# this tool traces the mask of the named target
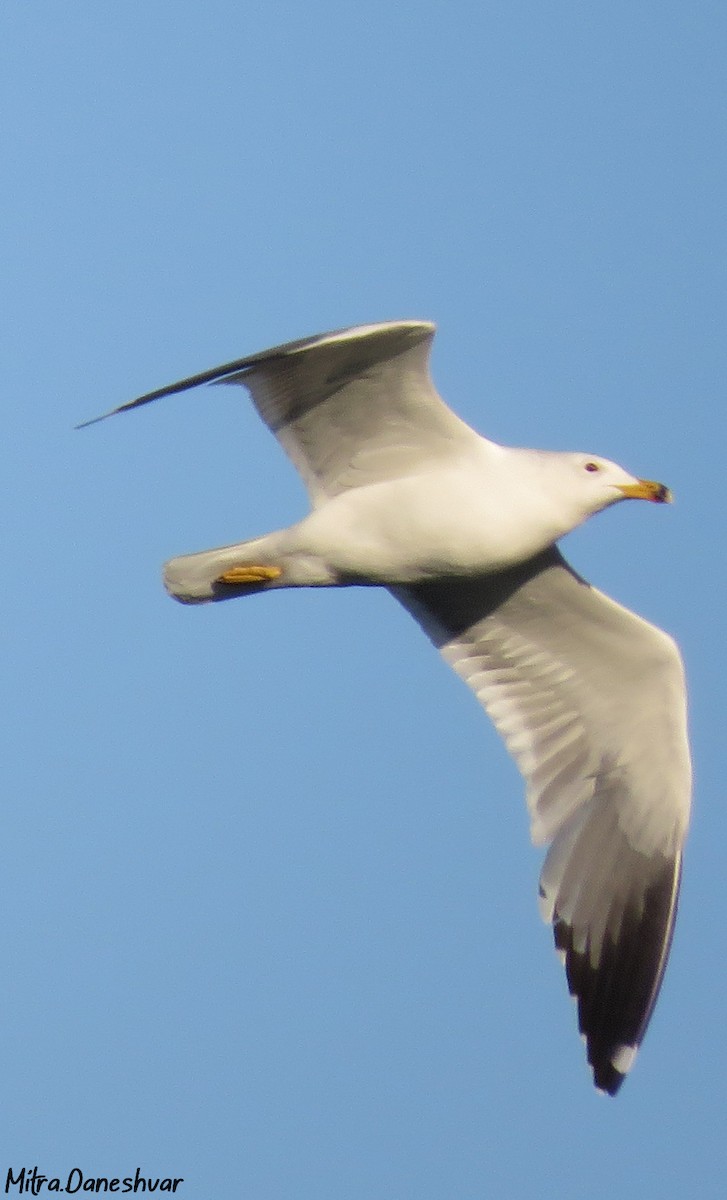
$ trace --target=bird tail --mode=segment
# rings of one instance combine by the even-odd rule
[[[220,601],[282,585],[274,575],[278,534],[269,534],[245,542],[173,558],[166,563],[163,569],[163,579],[166,590],[174,599],[186,604],[197,604]],[[238,583],[224,582],[221,577],[235,568],[250,568],[251,579]],[[264,576],[270,570],[270,579]],[[260,578],[255,578],[256,568]]]

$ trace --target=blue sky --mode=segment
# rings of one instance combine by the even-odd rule
[[[727,14],[718,3],[372,3],[366,4],[137,0],[117,5],[5,4],[0,21],[5,479],[2,804],[0,1173],[35,1163],[46,1173],[182,1175],[184,1200],[369,1200],[558,1196],[724,1196],[725,957],[724,626],[725,153]],[[191,611],[168,601],[159,581],[164,558],[255,535],[295,519],[305,508],[301,484],[240,390],[207,388],[76,433],[74,423],[181,376],[307,333],[398,316],[437,320],[433,370],[439,389],[460,414],[495,441],[601,453],[674,488],[672,509],[623,504],[568,539],[565,552],[585,577],[677,636],[688,666],[696,774],[695,815],[671,966],[638,1066],[615,1102],[592,1091],[562,974],[535,902],[540,856],[529,844],[520,778],[477,705],[395,603],[375,591],[284,593]]]

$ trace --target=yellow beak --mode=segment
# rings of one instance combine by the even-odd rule
[[[658,503],[671,503],[673,498],[670,489],[663,484],[655,481],[639,479],[636,484],[622,485],[616,485],[626,498],[639,498]]]

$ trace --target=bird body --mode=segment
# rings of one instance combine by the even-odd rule
[[[533,556],[582,523],[594,511],[623,499],[617,485],[635,485],[635,477],[601,458],[598,488],[582,467],[585,456],[510,449],[504,456],[502,447],[476,435],[455,458],[421,464],[418,470],[397,478],[371,482],[342,491],[317,506],[298,524],[247,545],[247,552],[257,562],[273,561],[282,567],[282,574],[267,586],[325,586],[350,583],[376,584],[411,583],[441,576],[468,576],[501,570]],[[225,547],[201,560],[192,555],[168,563],[164,577],[170,594],[188,603],[233,597],[216,589],[221,559],[214,554],[227,555]],[[580,486],[562,495],[552,484],[572,477]],[[231,560],[244,566],[238,547]],[[210,566],[207,575],[200,575],[202,560]]]
[[[678,648],[669,636],[588,586],[565,562],[555,542],[593,514],[628,497],[663,502],[671,498],[665,486],[636,477],[600,456],[507,448],[478,435],[446,406],[432,385],[427,365],[434,325],[404,320],[343,330],[274,348],[152,392],[113,411],[120,411],[208,382],[242,384],[304,478],[311,502],[311,513],[292,526],[239,544],[173,558],[165,567],[165,586],[184,603],[216,601],[280,587],[363,585],[387,587],[411,614],[488,711],[525,778],[533,841],[549,846],[540,880],[541,912],[554,928],[597,1087],[614,1094],[632,1064],[659,992],[673,932],[691,791],[684,676]]]

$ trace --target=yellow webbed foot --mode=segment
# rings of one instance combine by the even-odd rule
[[[233,567],[224,572],[217,578],[216,583],[239,585],[264,583],[278,578],[282,573],[281,568],[273,566],[255,565]]]

